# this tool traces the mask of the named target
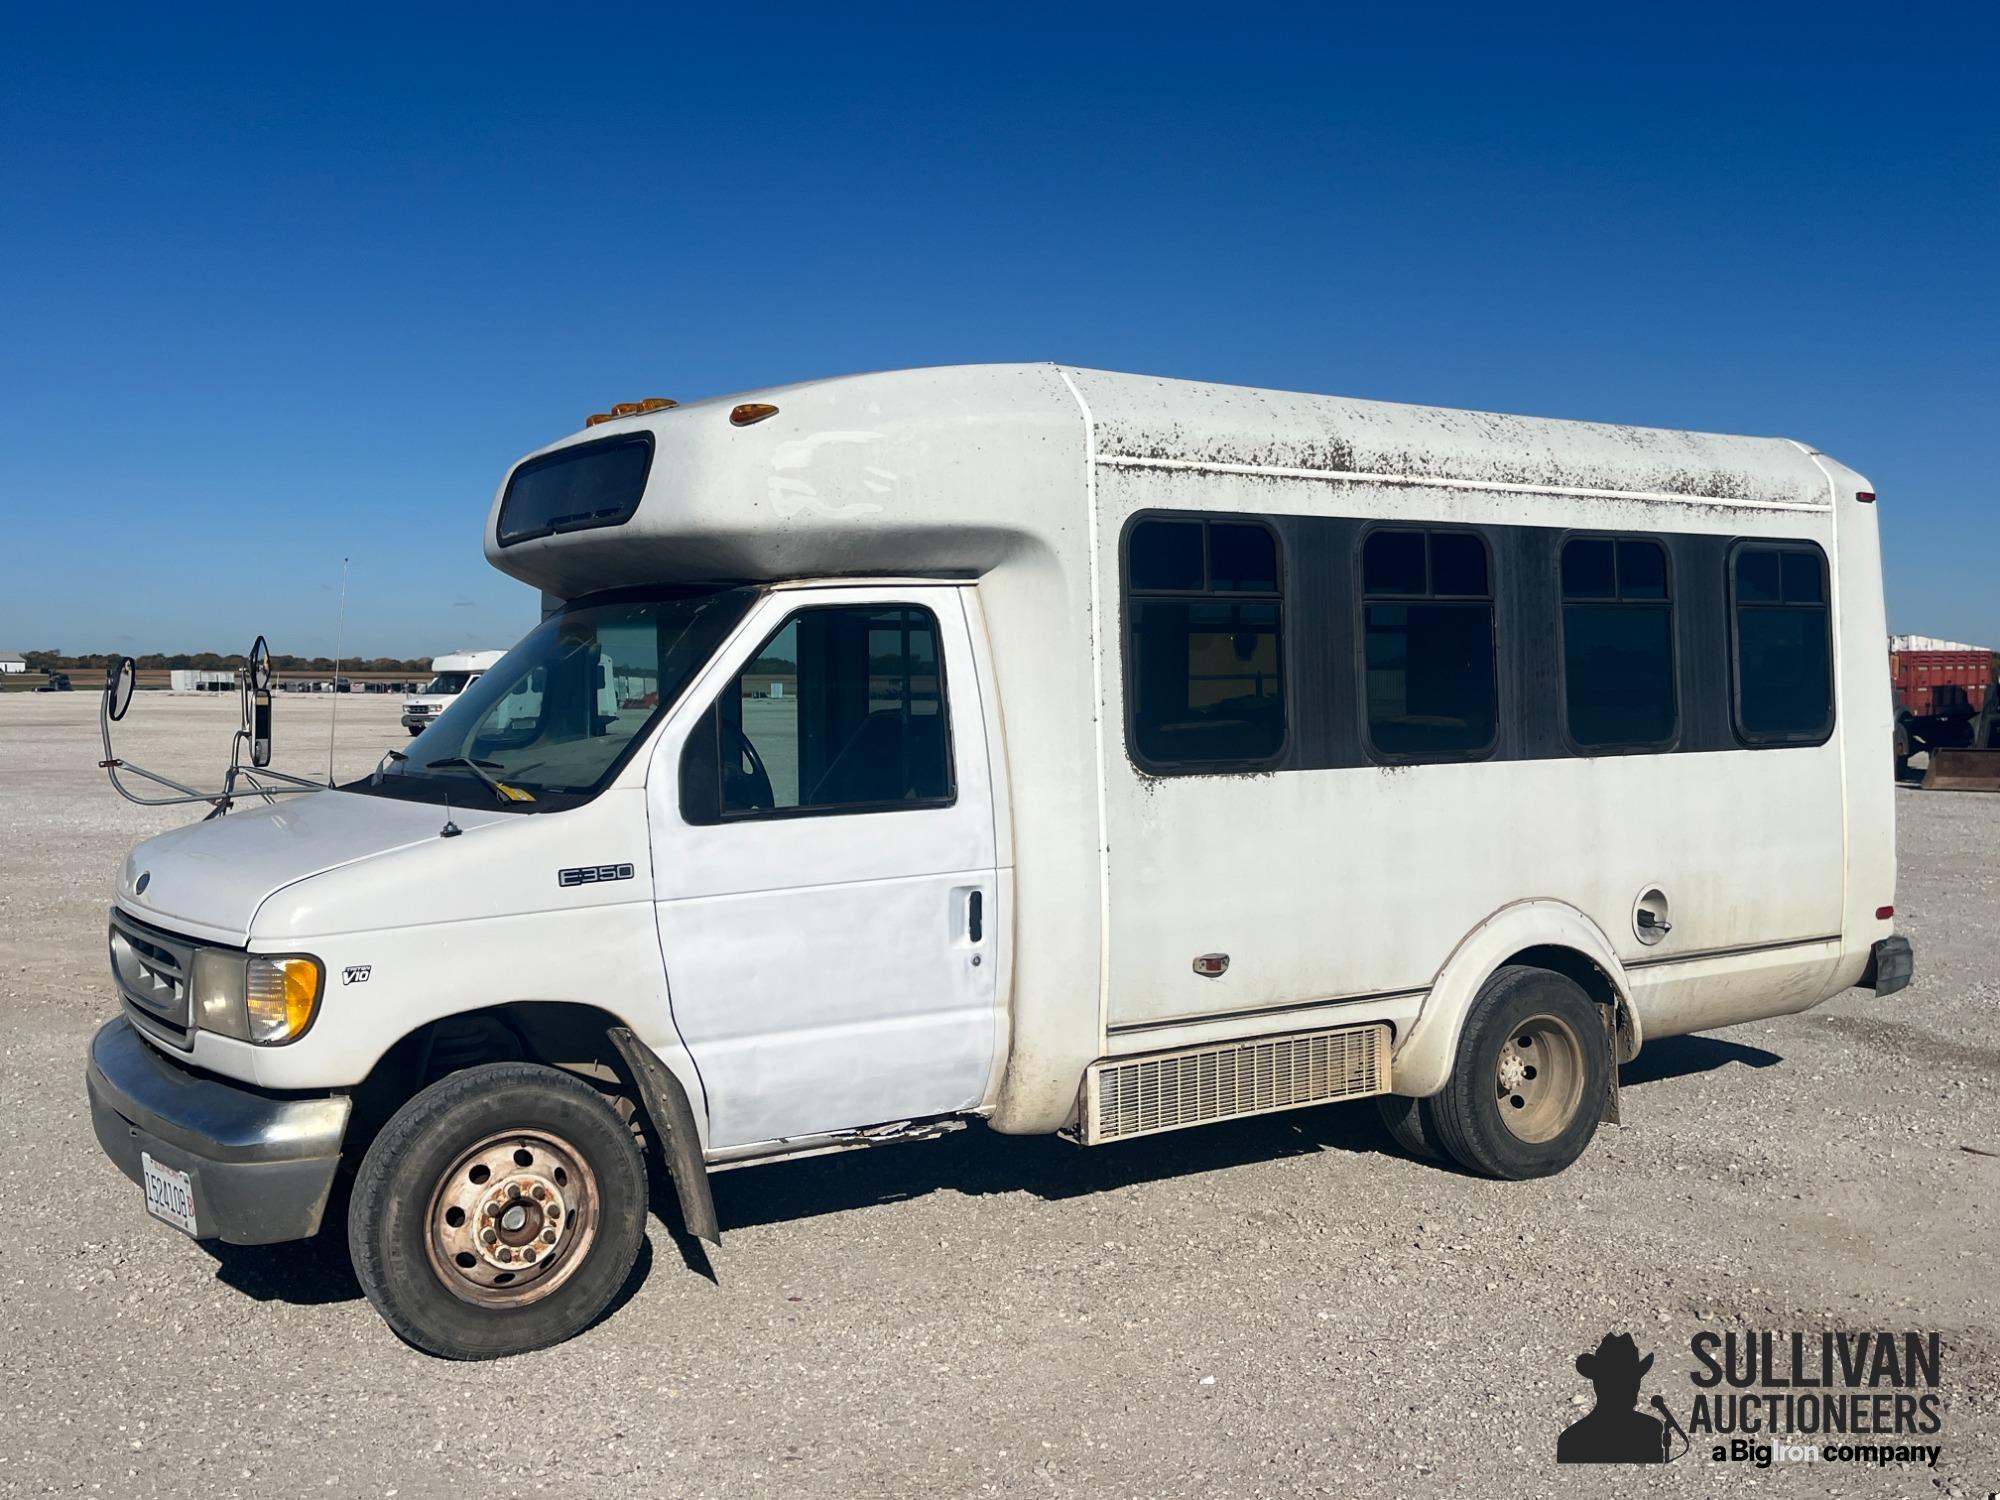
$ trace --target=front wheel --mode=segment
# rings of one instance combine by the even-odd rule
[[[1593,1001],[1568,977],[1534,967],[1508,966],[1497,971],[1482,989],[1461,1033],[1451,1078],[1432,1102],[1431,1116],[1441,1145],[1466,1169],[1496,1178],[1519,1179],[1550,1175],[1566,1168],[1584,1151],[1600,1120],[1610,1081],[1609,1045]]]
[[[529,1351],[566,1340],[589,1326],[609,1304],[631,1271],[643,1238],[648,1186],[644,1162],[631,1130],[599,1092],[568,1073],[511,1061],[466,1069],[429,1086],[401,1108],[370,1147],[356,1178],[347,1225],[356,1275],[373,1305],[399,1336],[420,1350],[451,1359],[487,1359]]]

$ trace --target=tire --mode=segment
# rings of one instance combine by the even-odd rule
[[[1579,1156],[1595,1132],[1610,1082],[1609,1049],[1595,1003],[1569,978],[1538,968],[1511,965],[1498,970],[1482,989],[1462,1030],[1450,1079],[1431,1103],[1437,1137],[1450,1156],[1469,1171],[1501,1179],[1525,1179],[1559,1173]]]
[[[410,737],[416,737],[422,732],[420,728],[406,725],[406,728]]]
[[[1391,1094],[1377,1096],[1377,1109],[1382,1123],[1398,1146],[1409,1155],[1424,1161],[1441,1161],[1449,1155],[1438,1136],[1430,1099]]]
[[[348,1218],[349,1245],[357,1278],[372,1304],[398,1336],[419,1350],[449,1359],[478,1360],[517,1354],[563,1342],[591,1325],[625,1284],[643,1240],[648,1197],[645,1164],[632,1132],[598,1090],[570,1075],[536,1064],[505,1061],[455,1072],[416,1095],[394,1115],[370,1147],[356,1176]]]

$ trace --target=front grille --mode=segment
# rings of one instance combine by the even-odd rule
[[[108,935],[109,954],[113,978],[128,1016],[146,1030],[184,1050],[192,1046],[191,990],[197,945],[161,931],[114,911]]]
[[[1128,1060],[1108,1060],[1093,1064],[1086,1076],[1082,1139],[1087,1144],[1189,1127],[1213,1121],[1380,1094],[1389,1088],[1390,1027],[1376,1024],[1328,1031],[1220,1044]]]

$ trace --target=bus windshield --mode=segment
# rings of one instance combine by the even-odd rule
[[[465,690],[397,757],[393,753],[373,775],[344,789],[380,795],[536,812],[578,805],[606,787],[646,731],[672,703],[746,610],[754,594],[745,589],[677,589],[603,595],[570,604],[548,618]]]
[[[429,695],[455,695],[465,690],[471,675],[466,672],[443,672],[434,677],[422,691]]]

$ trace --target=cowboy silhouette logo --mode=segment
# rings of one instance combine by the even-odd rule
[[[1631,1335],[1625,1333],[1607,1334],[1596,1349],[1577,1355],[1575,1368],[1592,1383],[1596,1397],[1594,1409],[1564,1430],[1557,1444],[1558,1463],[1661,1463],[1668,1459],[1668,1424],[1678,1427],[1658,1396],[1651,1401],[1665,1421],[1637,1410],[1641,1382],[1654,1363],[1651,1353],[1642,1358]]]

